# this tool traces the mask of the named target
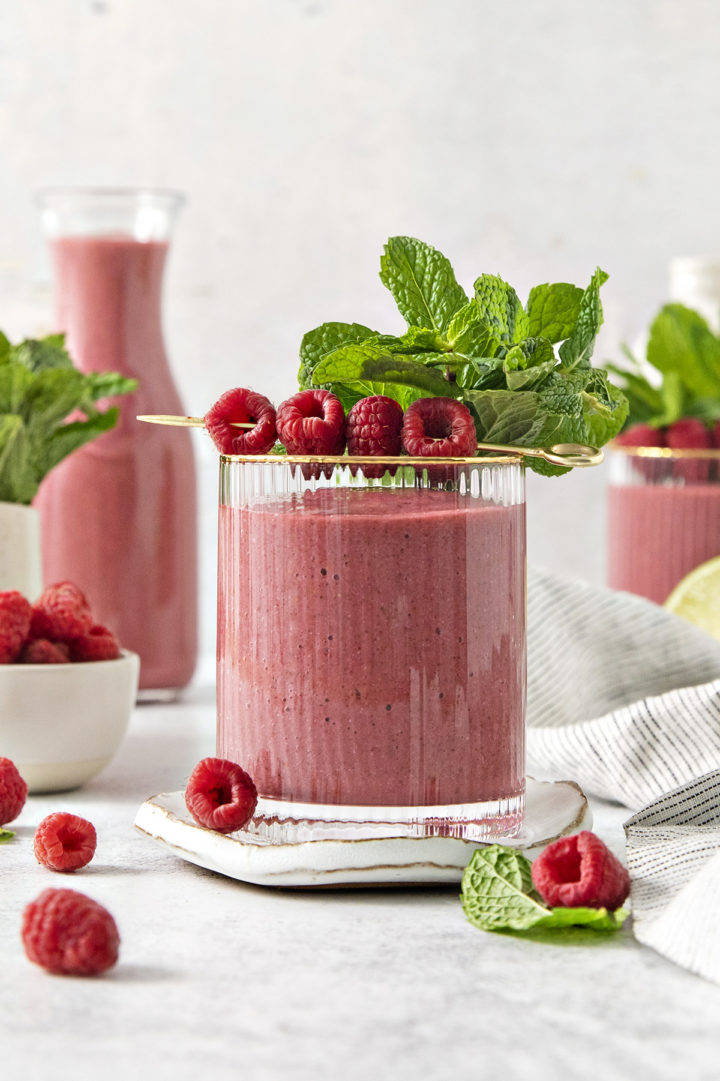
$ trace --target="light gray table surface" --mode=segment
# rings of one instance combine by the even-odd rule
[[[549,944],[481,932],[466,923],[455,888],[296,891],[247,886],[190,865],[133,830],[135,811],[148,795],[181,788],[197,759],[214,752],[214,691],[209,682],[194,685],[180,703],[138,707],[118,756],[95,780],[77,792],[30,798],[16,825],[16,840],[0,848],[1,918],[0,1059],[3,1077],[31,1080],[236,1077],[248,1081],[344,1081],[491,1078],[504,1081],[606,1078],[616,1081],[712,1080],[720,1076],[720,989],[678,968],[634,941],[630,925],[613,936],[585,933]],[[108,907],[117,920],[122,940],[119,965],[100,979],[51,977],[26,959],[18,936],[23,906],[47,886],[67,886],[87,893]],[[71,877],[53,874],[37,864],[32,853],[33,828],[52,810],[70,810],[93,820],[100,838],[94,862]],[[597,832],[621,855],[625,809],[593,802]]]

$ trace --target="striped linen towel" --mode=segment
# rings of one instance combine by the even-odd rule
[[[576,779],[587,792],[640,810],[626,822],[627,858],[632,884],[633,926],[637,938],[692,971],[720,983],[720,943],[709,943],[706,931],[720,895],[720,642],[644,599],[600,587],[560,579],[539,571],[528,572],[528,771]]]

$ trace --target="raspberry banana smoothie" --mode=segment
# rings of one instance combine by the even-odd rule
[[[218,650],[218,755],[243,763],[262,795],[314,803],[381,805],[439,805],[520,800],[524,787],[525,587],[525,526],[519,465],[480,468],[467,492],[381,486],[355,488],[345,468],[347,486],[312,487],[289,479],[287,463],[256,465],[224,459],[225,505],[220,508]],[[514,471],[514,495],[496,501],[480,497],[479,475]]]

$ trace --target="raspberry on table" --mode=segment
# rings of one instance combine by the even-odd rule
[[[27,799],[28,787],[14,763],[8,758],[0,757],[0,827],[13,821],[20,813]]]
[[[341,455],[345,447],[345,416],[342,404],[336,396],[324,389],[309,389],[300,392],[285,401],[278,407],[276,420],[278,436],[289,454],[308,455]]]
[[[0,663],[11,663],[16,660],[30,631],[32,610],[30,603],[20,592],[12,590],[0,592]]]
[[[548,845],[532,864],[533,884],[545,902],[552,907],[585,907],[617,909],[629,895],[630,883],[628,872],[599,837],[589,831],[583,831],[575,835],[562,838]]]
[[[92,625],[93,619],[87,599],[78,586],[71,582],[65,581],[48,586],[32,607],[31,634],[33,638],[46,638],[52,641],[68,642],[87,633]]]
[[[200,761],[193,770],[188,781],[185,794],[186,805],[192,816],[198,824],[221,833],[229,833],[241,828],[252,818],[257,802],[257,790],[250,776],[237,764],[225,759],[209,757]]]
[[[51,888],[46,890],[25,908],[22,919],[21,936],[26,954],[30,960],[52,973],[64,975],[99,975],[117,963],[120,939],[116,924],[111,914],[100,904],[82,893],[72,890]]]
[[[403,410],[397,401],[383,395],[376,395],[362,399],[353,405],[348,413],[346,430],[347,450],[350,455],[365,456],[399,456],[402,449],[401,434],[403,419]],[[385,471],[385,466],[364,465],[363,470],[366,477],[381,477]]]
[[[116,638],[108,628],[98,624],[93,624],[87,634],[75,638],[69,643],[70,659],[75,662],[91,661],[112,660],[119,658],[122,653]]]
[[[477,448],[477,437],[473,418],[467,406],[455,399],[442,397],[420,399],[411,404],[405,412],[402,430],[402,444],[407,453],[414,457],[469,457],[475,455]]]
[[[34,852],[38,862],[53,871],[70,872],[87,865],[92,859],[96,850],[97,838],[95,829],[91,822],[79,816],[65,812],[56,812],[45,817],[37,828],[33,841]]]
[[[44,638],[38,638],[27,641],[17,659],[19,663],[30,664],[46,664],[69,663],[69,648],[66,642],[54,642]]]
[[[272,448],[277,438],[275,409],[267,397],[246,388],[234,388],[225,392],[214,404],[204,417],[205,426],[218,450],[223,454],[236,455],[265,454]],[[252,428],[246,429],[234,427],[232,422],[254,424]]]

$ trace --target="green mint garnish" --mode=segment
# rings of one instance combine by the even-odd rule
[[[13,831],[5,830],[7,829],[0,828],[0,844],[8,843],[15,835]]]
[[[128,393],[135,388],[136,382],[110,372],[84,374],[75,368],[65,348],[63,335],[52,335],[40,340],[28,340],[14,345],[0,332],[0,501],[27,504],[32,501],[44,476],[68,454],[114,426],[118,413],[116,406],[100,412],[94,404],[101,399]],[[67,422],[68,415],[79,412],[80,419]]]
[[[583,926],[600,931],[611,931],[620,928],[628,913],[621,909],[611,912],[604,908],[547,908],[533,888],[530,862],[523,854],[500,845],[492,845],[474,852],[463,875],[461,894],[462,905],[466,916],[473,925],[483,930],[520,932]]]
[[[347,409],[364,396],[383,393],[406,407],[419,397],[438,396],[461,399],[473,412],[479,441],[536,447],[571,441],[601,446],[621,430],[628,411],[624,394],[610,382],[605,371],[590,367],[590,358],[603,316],[598,292],[608,276],[598,268],[585,291],[566,282],[535,286],[524,308],[514,289],[498,276],[484,274],[476,279],[471,300],[459,285],[448,259],[434,248],[409,236],[388,239],[381,260],[380,280],[389,288],[409,328],[400,336],[376,333],[359,323],[326,323],[305,335],[301,345],[300,387],[321,386],[333,390]],[[530,467],[549,476],[564,473],[567,469],[532,458]]]
[[[626,366],[607,365],[619,378],[630,407],[626,427],[641,423],[663,428],[682,418],[694,417],[712,426],[720,417],[720,339],[698,313],[680,304],[665,304],[651,324],[645,363],[636,358],[626,346],[622,348],[626,359]],[[647,378],[648,366],[660,374],[660,381]]]

